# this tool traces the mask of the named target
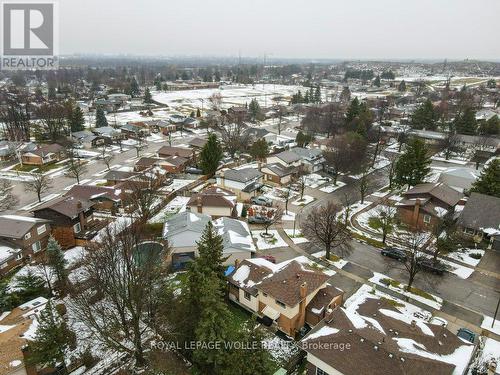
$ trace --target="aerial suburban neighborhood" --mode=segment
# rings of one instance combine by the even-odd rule
[[[196,48],[148,53],[135,45],[137,35],[130,36],[131,51],[118,52],[107,33],[87,37],[112,53],[79,54],[66,47],[56,67],[15,68],[4,60],[0,72],[0,375],[135,375],[326,375],[403,374],[500,375],[500,61],[495,58],[467,58],[477,46],[463,44],[451,60],[432,47],[424,57],[398,50],[397,42],[384,41],[386,58],[340,58],[334,49],[318,60],[312,51],[289,59],[286,53],[228,57],[218,50],[199,57]],[[243,49],[246,42],[225,35],[217,43]],[[279,0],[288,16],[305,11],[306,3],[295,9]],[[114,8],[120,29],[130,14]],[[85,13],[87,18],[105,17],[112,5],[102,2],[103,15]],[[65,4],[59,9],[63,15],[83,6]],[[492,26],[483,31],[477,20],[477,45]],[[136,27],[122,31],[121,38],[142,32]],[[184,33],[200,33],[196,26],[186,23]],[[243,22],[249,36],[253,28],[266,27]],[[123,1],[123,8],[135,13],[136,7]],[[79,28],[61,21],[61,29]],[[498,46],[487,45],[499,57]]]

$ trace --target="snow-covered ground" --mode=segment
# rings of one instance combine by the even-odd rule
[[[468,249],[463,249],[458,251],[447,254],[447,257],[461,262],[464,263],[473,267],[477,266],[480,262],[485,252],[484,250],[478,249],[466,248]],[[471,254],[480,254],[481,258],[480,259],[476,259],[471,257]]]
[[[374,164],[368,169],[367,173],[371,173],[377,170],[385,167],[389,165],[391,163],[390,162],[386,157],[382,156],[378,156]],[[348,176],[354,179],[359,179],[361,178],[363,174],[361,172],[360,174],[354,175],[350,175]]]
[[[500,320],[495,320],[495,321],[492,328],[493,318],[485,315],[482,322],[481,327],[482,328],[491,332],[495,333],[496,335],[500,335]]]
[[[256,245],[259,250],[264,250],[281,247],[288,247],[287,243],[282,239],[277,230],[268,230],[268,234],[273,235],[273,237],[269,239],[261,237],[261,233],[265,233],[265,230],[252,230],[252,237]]]
[[[266,192],[262,195],[273,200],[279,201],[281,202],[285,202],[285,199],[283,198],[284,194],[289,194],[289,200],[290,200],[298,194],[295,191],[291,190],[288,193],[288,189],[284,188],[276,187],[264,186],[263,189]]]
[[[349,262],[343,259],[339,258],[336,260],[326,260],[330,263],[336,267],[340,269],[341,269]],[[324,258],[326,255],[326,251],[322,250],[324,251],[317,252],[312,254],[313,257],[320,258]]]
[[[478,368],[484,371],[486,371],[490,362],[495,361],[498,365],[500,362],[500,341],[495,340],[491,338],[481,338],[483,341],[482,349],[480,345],[479,354],[471,366],[471,368]],[[500,374],[500,368],[497,367],[495,374]],[[468,373],[472,375],[471,371]]]
[[[375,272],[374,271],[374,276],[368,280],[378,285],[379,285],[397,292],[418,301],[435,309],[440,311],[443,301],[441,298],[430,294],[432,299],[426,298],[417,294],[410,292],[405,290],[406,284],[400,283],[397,287],[392,285],[386,285],[380,280],[385,279],[393,280],[391,278],[385,275]]]
[[[319,190],[326,193],[331,193],[342,187],[346,185],[344,182],[338,181],[337,180],[337,185],[332,184],[326,185],[320,188]]]
[[[161,190],[163,190],[169,192],[177,191],[178,190],[190,184],[197,180],[181,179],[174,179],[171,185],[168,186]]]
[[[299,206],[304,206],[314,201],[315,199],[314,197],[307,195],[303,195],[303,197],[301,200],[300,198],[292,202],[292,205]]]
[[[281,220],[284,221],[295,221],[296,214],[295,213],[288,210],[288,211],[283,213]]]
[[[186,205],[190,198],[186,197],[179,196],[176,197],[170,202],[158,213],[152,218],[150,220],[151,223],[164,223],[167,218],[173,214],[185,211]]]
[[[288,237],[292,240],[294,244],[297,244],[309,242],[309,240],[303,236],[300,230],[300,229],[290,229],[284,229],[284,230]]]
[[[322,176],[318,174],[314,173],[312,173],[304,177],[304,182],[307,187],[313,188],[317,188],[331,181],[331,178]]]
[[[82,259],[83,259],[83,255],[85,250],[82,246],[77,246],[75,247],[64,251],[64,257],[67,262],[67,267],[70,268],[72,267]]]

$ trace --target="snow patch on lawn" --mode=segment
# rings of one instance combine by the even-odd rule
[[[339,181],[338,180],[337,185],[332,184],[326,185],[325,186],[320,188],[319,190],[326,193],[331,193],[342,187],[346,185],[344,182]]]
[[[295,236],[294,234],[294,230],[292,229],[284,229],[284,230],[288,237],[292,240],[294,244],[306,243],[310,241],[309,240],[303,236],[300,230],[301,229],[295,229]]]
[[[292,202],[292,205],[299,206],[304,206],[314,201],[316,199],[313,197],[305,194],[301,200],[300,198]]]
[[[500,320],[495,320],[495,321],[492,328],[493,318],[488,316],[484,315],[484,318],[480,328],[482,328],[496,334],[496,335],[500,335]]]
[[[277,230],[268,230],[268,234],[273,235],[273,238],[263,238],[260,233],[265,233],[265,230],[257,230],[252,232],[252,237],[256,245],[259,250],[263,250],[281,247],[288,247],[287,243],[282,239]]]

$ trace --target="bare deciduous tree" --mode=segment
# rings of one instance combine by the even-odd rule
[[[19,201],[16,196],[12,193],[12,185],[9,180],[0,180],[0,211],[10,210],[12,208],[16,205]]]
[[[104,143],[100,148],[100,158],[106,166],[108,171],[109,169],[110,171],[110,165],[114,157],[113,153],[110,151],[108,152],[106,143],[105,145]]]
[[[270,214],[267,217],[268,220],[263,224],[265,231],[266,236],[268,233],[268,229],[273,225],[281,223],[283,212],[284,211],[280,208],[278,207],[273,210],[269,210]]]
[[[340,256],[344,256],[348,254],[350,250],[350,246],[351,234],[347,226],[338,216],[341,211],[341,206],[337,205],[332,202],[328,202],[325,206],[321,206],[314,209],[308,214],[306,220],[301,223],[301,229],[303,234],[317,244],[325,248],[326,254],[326,258],[330,259],[332,249],[337,250]]]
[[[428,238],[424,233],[417,231],[411,232],[405,232],[401,234],[397,235],[397,240],[402,246],[407,256],[404,262],[404,267],[407,272],[408,276],[407,290],[410,291],[416,276],[419,271],[421,270],[420,263],[424,258],[423,248]]]
[[[81,159],[77,158],[76,151],[73,144],[70,144],[66,150],[67,154],[67,164],[68,166],[65,175],[66,177],[75,178],[79,186],[82,175],[87,172],[87,169],[84,162]]]
[[[45,192],[52,187],[51,180],[45,175],[41,173],[32,173],[30,179],[23,182],[25,191],[28,192],[32,192],[36,194],[39,202],[41,202],[41,195]]]
[[[225,150],[233,157],[235,156],[236,152],[240,152],[245,150],[249,145],[249,136],[247,132],[246,133],[247,126],[242,123],[229,123],[231,124],[222,125],[217,127],[220,133],[221,137],[221,142]]]
[[[376,229],[380,230],[382,233],[382,242],[385,243],[388,235],[391,233],[394,228],[395,223],[396,209],[393,204],[389,199],[383,199],[377,207],[375,211],[376,215],[371,220],[370,225]]]
[[[69,307],[78,319],[92,333],[92,337],[109,349],[132,356],[135,360],[136,367],[140,368],[145,365],[145,342],[155,333],[162,299],[161,294],[166,288],[167,265],[164,260],[169,248],[159,251],[154,248],[137,246],[146,239],[140,237],[141,229],[133,225],[128,228],[108,227],[97,242],[89,244],[81,267],[85,280],[83,285],[74,284],[71,292],[72,298],[68,301]]]

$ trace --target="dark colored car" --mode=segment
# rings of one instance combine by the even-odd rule
[[[464,328],[460,328],[457,333],[457,336],[469,342],[474,343],[476,335],[471,331],[468,329]]]
[[[270,220],[268,217],[264,216],[252,216],[248,218],[248,223],[251,224],[266,224],[270,222]]]
[[[420,268],[425,271],[433,273],[439,275],[443,275],[446,270],[446,269],[442,264],[438,262],[434,262],[433,260],[429,259],[423,259],[418,262]]]
[[[407,256],[404,251],[396,248],[387,247],[381,251],[381,254],[388,257],[401,261],[406,261],[407,257]]]

